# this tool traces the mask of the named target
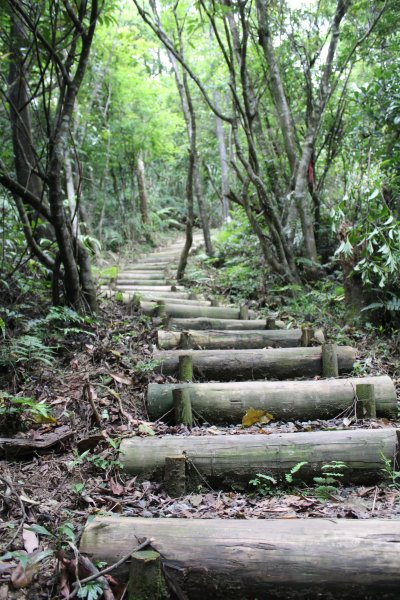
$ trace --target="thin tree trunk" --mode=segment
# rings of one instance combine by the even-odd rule
[[[146,185],[145,172],[145,167],[143,159],[142,152],[140,152],[137,161],[137,167],[136,171],[138,187],[140,206],[140,210],[142,222],[145,226],[149,223],[148,210],[148,197]]]
[[[197,151],[195,155],[194,174],[194,190],[198,205],[205,245],[207,256],[213,256],[214,253],[211,238],[210,228],[208,215],[204,197],[200,170],[199,159]],[[191,118],[194,119],[194,114]]]
[[[188,173],[186,189],[187,209],[185,235],[185,243],[179,261],[177,273],[177,280],[180,281],[183,279],[188,259],[189,254],[193,241],[193,232],[194,210],[193,188],[194,166],[194,153],[193,148],[190,148],[189,153]]]
[[[223,124],[222,120],[215,114],[216,138],[217,136],[221,173],[221,187],[222,209],[222,221],[225,223],[230,221],[229,211],[230,207],[229,190],[229,173]],[[218,94],[216,90],[214,90],[213,97],[215,105],[218,107]]]

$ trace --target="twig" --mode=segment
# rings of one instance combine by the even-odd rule
[[[69,595],[65,600],[70,600],[75,597],[78,592],[79,587],[106,575],[123,564],[131,558],[132,554],[142,549],[150,544],[154,541],[154,538],[146,538],[145,541],[140,544],[136,547],[131,550],[128,554],[124,556],[118,561],[112,565],[84,579],[74,582],[73,586],[76,588]]]
[[[95,392],[93,388],[90,384],[91,383],[87,382],[84,387],[84,394],[87,398],[88,399],[92,409],[95,420],[99,426],[100,428],[104,425],[103,424],[101,417],[95,405],[94,400],[95,396]]]
[[[0,480],[8,487],[13,495],[17,497],[19,505],[21,509],[22,513],[22,518],[20,523],[14,535],[11,540],[7,543],[6,548],[10,547],[19,534],[26,520],[27,516],[23,502],[18,493],[15,489],[11,480],[3,476],[0,476]]]
[[[376,502],[378,490],[378,488],[376,485],[375,489],[375,493],[374,497],[373,504],[371,511],[371,516],[374,513],[375,509]]]

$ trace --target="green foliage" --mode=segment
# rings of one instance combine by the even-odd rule
[[[134,372],[140,375],[146,375],[152,373],[159,365],[161,361],[158,359],[152,359],[148,360],[143,360],[139,361],[135,364],[133,368]]]
[[[100,455],[93,454],[88,450],[80,454],[76,450],[74,453],[74,459],[68,463],[69,468],[73,469],[78,466],[86,464],[90,464],[94,466],[94,467],[103,471],[107,471],[114,467],[121,469],[123,468],[123,464],[118,460],[111,458],[106,458]]]
[[[263,496],[271,494],[275,490],[277,485],[278,485],[278,481],[272,476],[260,473],[257,473],[255,478],[249,481],[249,484],[255,487],[257,492],[258,493]]]
[[[340,479],[344,477],[343,471],[348,467],[343,461],[331,461],[330,463],[326,464],[321,467],[322,473],[320,476],[314,476],[313,480],[316,485],[314,492],[317,497],[322,500],[328,500],[332,494],[336,492],[340,483]]]
[[[400,471],[396,470],[395,465],[393,465],[393,462],[382,453],[381,456],[383,461],[384,467],[383,465],[382,471],[384,474],[386,479],[390,482],[389,486],[396,489],[396,490],[400,490]]]
[[[43,401],[37,403],[32,397],[27,397],[13,396],[5,392],[0,392],[0,416],[5,415],[23,415],[25,414],[37,421],[40,422],[52,419],[50,407]]]
[[[263,496],[272,494],[280,489],[283,490],[286,485],[292,485],[295,479],[295,475],[299,473],[303,466],[308,465],[307,461],[301,461],[295,465],[286,473],[284,475],[283,479],[278,480],[270,475],[259,473],[257,473],[255,478],[249,481],[249,484],[255,487],[258,494],[263,495]]]
[[[215,255],[208,259],[204,256],[198,255],[199,267],[194,266],[188,270],[188,278],[198,284],[212,282],[215,287],[237,299],[244,298],[256,298],[262,282],[263,274],[258,240],[252,231],[243,209],[239,208],[234,208],[231,221],[223,226],[214,237],[214,243]],[[204,262],[209,269],[204,275]]]
[[[343,471],[348,467],[343,461],[332,461],[326,464],[321,467],[321,475],[313,477],[314,489],[315,495],[321,500],[328,500],[333,493],[337,492],[340,481],[344,475]],[[292,486],[295,482],[295,477],[308,462],[302,460],[295,465],[279,480],[269,474],[257,473],[255,478],[249,481],[249,484],[255,487],[257,492],[262,496],[275,494],[284,492],[286,486]],[[388,468],[386,464],[384,468]]]
[[[29,366],[33,366],[39,364],[50,367],[54,361],[54,352],[52,348],[45,345],[39,337],[32,335],[23,335],[9,340],[5,340],[0,348],[0,366],[11,366],[15,368],[20,365]]]

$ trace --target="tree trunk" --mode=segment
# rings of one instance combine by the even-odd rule
[[[200,218],[204,239],[206,252],[208,256],[213,256],[214,253],[211,238],[209,218],[208,219],[207,209],[203,193],[203,186],[202,186],[200,169],[199,160],[197,151],[195,155],[194,176],[194,189],[197,202],[199,210]]]
[[[222,222],[224,223],[229,222],[230,218],[229,213],[230,208],[229,189],[229,172],[223,125],[222,120],[215,114],[216,134],[220,159],[221,175],[221,185],[222,215]],[[219,108],[218,95],[217,91],[214,91],[213,95],[215,107]]]
[[[330,419],[348,409],[350,413],[355,414],[356,385],[360,383],[374,385],[376,408],[379,417],[395,418],[397,409],[396,391],[392,380],[387,376],[376,377],[298,381],[276,381],[213,383],[176,384],[149,384],[147,394],[147,408],[151,419],[156,420],[169,412],[173,406],[172,390],[178,387],[188,387],[193,409],[209,423],[240,423],[244,415],[249,408],[259,409],[272,414],[275,420],[291,421],[295,420]]]
[[[190,600],[252,600],[256,598],[276,600],[314,600],[324,597],[341,598],[367,598],[371,600],[397,600],[400,583],[400,572],[398,566],[398,543],[400,539],[400,522],[396,520],[371,519],[365,520],[315,518],[311,519],[185,519],[97,516],[85,527],[80,546],[80,552],[89,555],[92,559],[115,565],[121,556],[129,554],[136,539],[153,538],[152,548],[161,554],[164,569],[180,593],[180,597]],[[117,579],[128,580],[129,565],[125,562],[114,574]],[[382,591],[391,592],[390,596],[382,595]]]
[[[145,173],[145,168],[142,153],[140,153],[137,160],[137,178],[139,197],[141,218],[144,225],[146,225],[149,223],[148,210],[148,197],[146,184]]]
[[[283,478],[286,473],[300,462],[306,462],[298,476],[300,481],[311,480],[316,474],[321,475],[323,466],[333,461],[342,461],[347,465],[342,480],[348,482],[374,482],[385,477],[382,467],[384,457],[391,462],[397,450],[397,433],[395,428],[371,430],[364,429],[275,434],[259,434],[187,436],[140,437],[124,438],[121,443],[119,459],[124,464],[125,473],[162,480],[166,456],[185,454],[189,468],[192,463],[196,469],[187,471],[194,482],[199,471],[211,484],[224,483],[230,487],[235,481],[247,485],[250,479],[261,473]]]
[[[194,370],[198,378],[217,380],[228,380],[264,378],[284,379],[291,377],[312,377],[322,375],[322,352],[321,347],[311,347],[307,348],[290,348],[259,350],[201,350],[155,351],[153,357],[161,363],[155,370],[166,375],[177,375],[179,355],[183,353],[192,354]],[[341,374],[351,373],[357,353],[357,349],[346,346],[338,347],[339,369]],[[212,310],[204,308],[202,310]]]

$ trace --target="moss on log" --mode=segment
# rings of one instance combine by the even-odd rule
[[[227,483],[238,482],[246,484],[258,473],[266,473],[281,477],[302,460],[307,463],[301,470],[300,479],[305,480],[321,473],[322,466],[334,460],[343,461],[347,466],[343,479],[354,482],[362,482],[375,481],[383,476],[383,457],[392,460],[397,450],[397,440],[396,429],[372,430],[364,429],[264,435],[260,434],[190,436],[171,436],[144,438],[136,437],[122,439],[120,459],[126,471],[133,474],[162,479],[166,456],[185,454],[189,465],[194,464],[194,477],[199,472],[211,483]]]
[[[201,316],[206,317],[213,317],[223,319],[239,318],[239,309],[231,307],[193,306],[189,305],[183,306],[166,303],[166,308],[167,314],[171,317],[197,317]],[[141,302],[140,305],[141,310],[147,315],[152,316],[155,308],[155,304],[150,302]],[[254,312],[252,311],[252,317],[254,317]]]
[[[279,330],[229,331],[219,330],[187,330],[188,342],[191,349],[260,349],[268,347],[276,348],[281,347],[302,347],[303,335],[302,329],[287,329]],[[181,347],[182,332],[176,331],[168,331],[160,330],[158,333],[158,347],[165,350],[176,349]],[[323,339],[323,333],[321,332],[319,340]]]
[[[193,409],[210,423],[239,423],[248,408],[260,409],[272,414],[276,420],[294,420],[325,419],[332,418],[354,405],[358,384],[372,384],[375,390],[376,412],[379,417],[395,418],[397,414],[397,401],[394,383],[388,375],[375,377],[300,381],[248,382],[173,384],[149,384],[147,394],[147,407],[150,417],[155,420],[166,414],[173,406],[172,391],[180,387],[189,388]]]
[[[165,570],[188,600],[249,600],[270,598],[282,600],[303,599],[312,600],[336,593],[349,593],[348,598],[364,598],[380,600],[382,591],[391,592],[390,600],[397,598],[400,585],[399,552],[400,543],[400,521],[375,519],[363,520],[341,519],[292,519],[264,520],[182,519],[97,516],[85,527],[79,550],[91,558],[113,564],[122,556],[129,553],[134,539],[153,538],[152,547],[161,555]],[[127,580],[129,566],[124,563],[114,576]]]
[[[193,318],[172,318],[170,321],[170,328],[176,330],[228,330],[239,331],[268,329],[266,324],[266,320],[263,320],[252,318],[248,320],[233,319],[213,318],[195,317]]]

